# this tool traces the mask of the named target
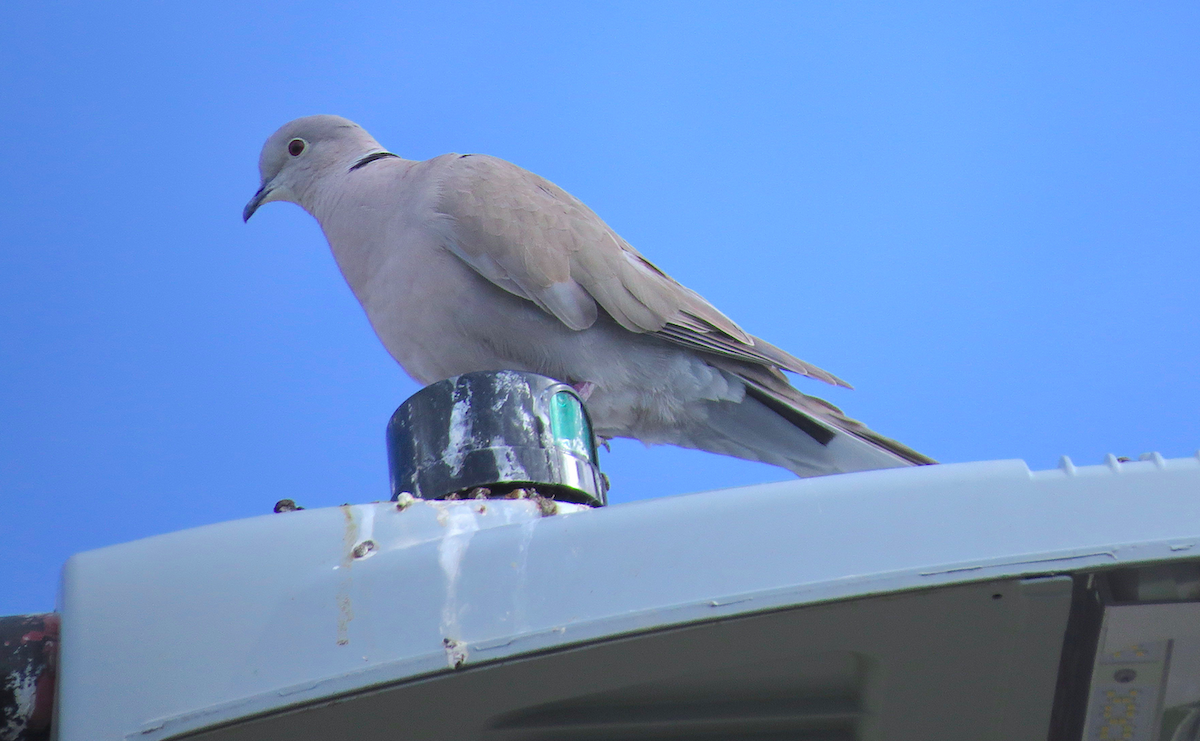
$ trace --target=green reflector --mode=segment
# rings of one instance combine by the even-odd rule
[[[591,434],[583,408],[578,398],[566,391],[559,391],[551,398],[550,411],[551,430],[557,444],[591,461],[592,455],[590,444]]]

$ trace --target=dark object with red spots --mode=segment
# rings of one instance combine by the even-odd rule
[[[53,711],[59,627],[59,617],[57,613],[0,617],[0,741],[41,741],[50,737],[50,727]]]

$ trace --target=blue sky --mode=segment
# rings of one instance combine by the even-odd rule
[[[1066,453],[1082,464],[1156,449],[1173,458],[1199,448],[1200,278],[1200,9],[1189,3],[702,4],[341,3],[5,4],[0,9],[0,556],[0,614],[52,609],[59,566],[74,552],[207,523],[264,514],[283,496],[317,507],[387,498],[383,429],[389,415],[416,387],[384,352],[339,274],[315,222],[295,206],[271,203],[245,226],[240,211],[257,187],[258,148],[279,125],[302,114],[335,113],[354,119],[401,156],[422,159],[449,151],[492,153],[539,173],[582,198],[637,248],[753,332],[851,381],[854,392],[801,383],[877,429],[945,462],[1016,458],[1045,469]],[[601,461],[614,482],[613,502],[789,478],[785,470],[688,451],[620,442]]]

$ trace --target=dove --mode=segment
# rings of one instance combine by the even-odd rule
[[[264,204],[279,200],[299,205],[319,222],[338,266],[386,350],[421,385],[473,371],[518,370],[539,373],[572,385],[584,398],[598,438],[631,437],[649,444],[670,444],[781,466],[801,477],[933,463],[931,459],[867,428],[829,403],[794,388],[784,371],[837,386],[849,386],[837,377],[743,330],[697,293],[681,285],[637,251],[581,201],[548,180],[501,159],[479,154],[446,154],[423,161],[407,160],[387,150],[360,126],[339,116],[315,115],[288,122],[268,138],[259,156],[261,186],[243,210],[246,222]]]

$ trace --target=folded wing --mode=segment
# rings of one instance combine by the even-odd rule
[[[599,307],[630,332],[648,333],[702,354],[708,363],[743,379],[751,397],[820,444],[803,450],[783,442],[759,441],[775,449],[733,453],[786,466],[801,475],[934,463],[932,459],[873,431],[821,399],[805,395],[789,384],[783,369],[835,385],[849,387],[843,380],[747,333],[696,293],[679,284],[629,245],[583,203],[549,181],[502,160],[484,155],[445,155],[437,210],[452,221],[450,250],[497,285],[538,305],[574,330],[584,330],[596,321]],[[727,441],[708,441],[698,446],[715,450],[753,436],[743,411],[716,404],[710,412],[713,437],[729,436]]]
[[[635,250],[583,203],[549,181],[503,160],[483,155],[445,155],[438,210],[454,222],[451,250],[493,283],[540,306],[574,330],[587,329],[597,318],[597,304],[628,331],[653,334],[667,341],[706,353],[790,371],[835,385],[848,386],[843,380],[747,333],[699,295],[678,283]]]

